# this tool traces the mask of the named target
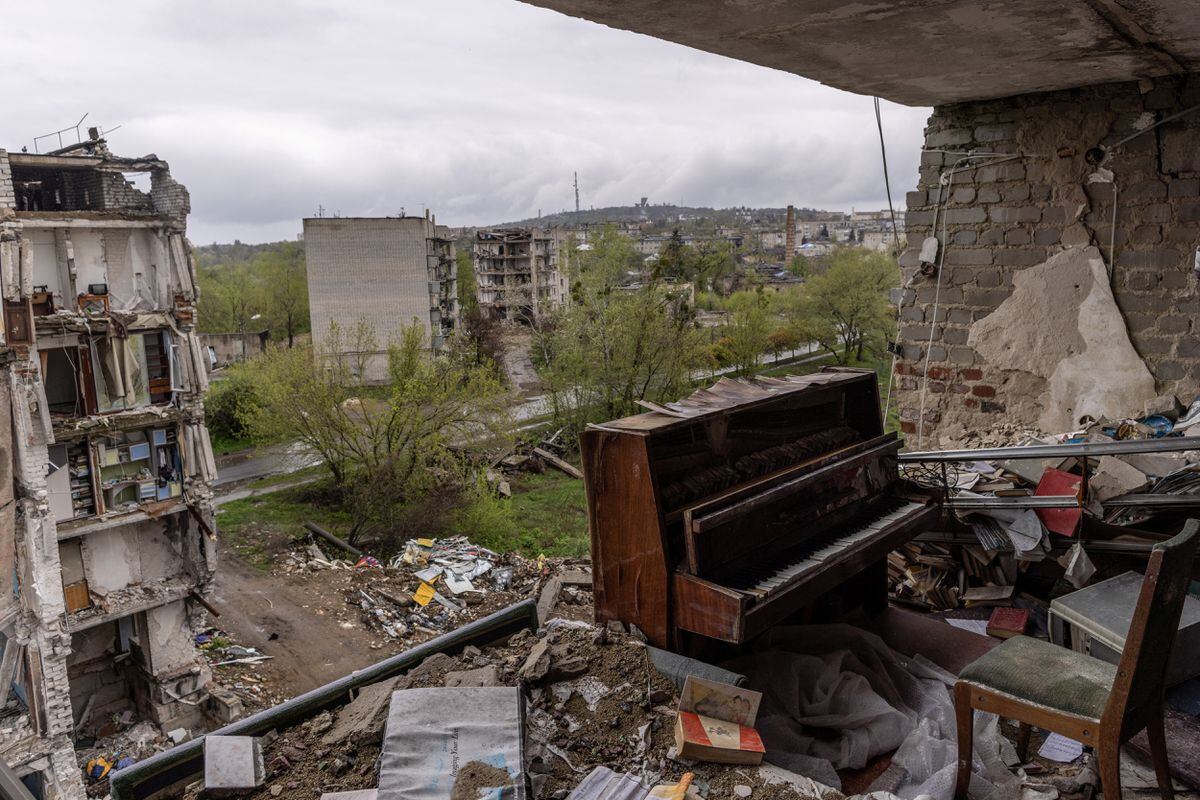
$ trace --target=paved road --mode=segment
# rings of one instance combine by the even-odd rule
[[[291,443],[261,447],[244,453],[232,454],[218,459],[218,475],[215,485],[218,492],[232,484],[266,476],[289,473],[321,463],[321,458],[299,443]]]

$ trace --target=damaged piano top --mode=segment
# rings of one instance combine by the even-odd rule
[[[698,389],[689,396],[678,401],[660,404],[642,400],[638,402],[647,412],[608,422],[603,425],[590,427],[648,430],[667,426],[678,420],[695,420],[734,408],[745,408],[759,401],[769,401],[785,395],[853,380],[862,380],[864,375],[874,375],[872,370],[853,368],[826,368],[825,371],[801,376],[734,378],[723,377],[710,387]]]

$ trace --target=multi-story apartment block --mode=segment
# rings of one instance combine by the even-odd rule
[[[195,275],[185,229],[190,197],[158,157],[118,158],[94,130],[87,141],[47,154],[0,152],[0,290],[4,322],[0,358],[0,753],[38,797],[84,797],[73,749],[74,737],[92,735],[112,718],[147,719],[168,729],[203,727],[205,712],[228,697],[209,686],[210,670],[194,649],[194,633],[204,614],[202,596],[214,574],[216,551],[210,483],[216,474],[201,402],[208,378],[195,330]],[[128,179],[134,175],[149,176],[145,192]]]
[[[459,322],[456,258],[450,230],[428,215],[421,217],[353,218],[305,218],[304,235],[313,339],[317,352],[352,359],[365,384],[382,382],[387,376],[387,348],[405,327],[417,322],[426,330],[432,350],[440,349]],[[364,319],[376,338],[371,352],[349,352],[329,353],[331,325],[335,323],[345,330]]]
[[[481,308],[495,318],[513,320],[525,320],[561,305],[569,294],[566,275],[559,268],[559,238],[550,230],[510,228],[479,231],[476,235],[473,256],[478,301]]]

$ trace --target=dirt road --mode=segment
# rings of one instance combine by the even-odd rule
[[[227,631],[236,643],[257,649],[274,658],[264,664],[262,671],[285,695],[294,695],[315,688],[386,657],[393,649],[380,645],[376,637],[353,618],[341,594],[299,575],[271,576],[257,570],[228,548],[222,547],[212,600],[222,614],[215,624]]]

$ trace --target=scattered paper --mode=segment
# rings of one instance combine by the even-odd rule
[[[1075,543],[1059,561],[1065,569],[1065,577],[1076,589],[1083,588],[1089,581],[1096,571],[1094,564],[1080,543]]]
[[[988,620],[962,619],[958,619],[948,618],[944,620],[952,626],[981,635],[986,636]]]
[[[441,574],[442,570],[437,567],[430,567],[414,573],[414,576],[423,582],[430,583],[434,582]]]
[[[432,586],[426,582],[422,581],[419,587],[413,596],[414,601],[423,607],[428,605],[430,601],[434,599],[436,592]]]
[[[444,574],[445,576],[445,584],[453,594],[458,594],[469,591],[476,590],[471,581],[458,575],[447,569]]]
[[[1051,733],[1038,751],[1041,757],[1058,762],[1068,763],[1073,761],[1081,756],[1083,751],[1083,745],[1078,741],[1068,738],[1057,733]]]

